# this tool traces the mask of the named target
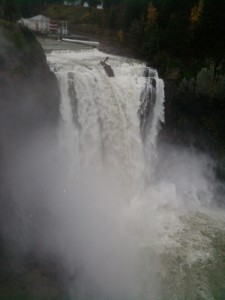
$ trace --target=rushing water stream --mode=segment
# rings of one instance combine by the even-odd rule
[[[94,49],[81,52],[65,51],[54,51],[48,54],[48,62],[58,78],[61,95],[61,120],[58,136],[64,163],[64,197],[58,213],[62,228],[60,232],[63,236],[59,247],[61,255],[65,257],[65,262],[76,275],[71,285],[71,299],[151,299],[225,299],[225,214],[214,205],[214,182],[207,157],[170,146],[157,146],[157,138],[161,125],[164,121],[164,85],[156,71],[139,62],[109,55],[108,63],[116,76],[108,77],[101,63],[106,55]]]

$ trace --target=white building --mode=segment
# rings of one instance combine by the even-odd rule
[[[83,6],[84,8],[88,8],[89,6],[88,2],[84,2]]]
[[[17,23],[25,26],[34,31],[43,32],[41,33],[49,32],[50,26],[50,19],[42,15],[38,15],[29,19],[25,19],[21,18]]]
[[[28,27],[30,30],[43,33],[47,33],[51,32],[52,33],[56,33],[61,36],[67,36],[69,32],[68,29],[68,21],[61,21],[51,20],[45,16],[39,15],[28,19],[21,18],[17,23],[20,25]]]
[[[97,5],[97,9],[98,9],[102,10],[103,8],[103,1],[101,1],[101,4]]]

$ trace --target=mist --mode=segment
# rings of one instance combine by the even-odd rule
[[[50,255],[57,258],[58,263],[63,266],[69,279],[68,287],[72,297],[99,299],[137,299],[140,294],[147,299],[155,299],[156,295],[160,294],[160,272],[162,268],[161,254],[173,249],[177,234],[185,228],[181,218],[199,212],[206,212],[210,215],[209,209],[215,205],[214,189],[216,184],[213,174],[212,162],[204,155],[171,146],[159,145],[162,149],[158,158],[158,163],[151,182],[144,191],[140,190],[127,201],[124,195],[120,193],[120,188],[116,189],[100,175],[96,180],[96,174],[81,174],[76,181],[66,167],[69,163],[55,140],[49,135],[39,133],[30,140],[28,145],[24,144],[17,148],[17,154],[10,158],[10,163],[6,172],[11,195],[13,200],[18,218],[17,224],[13,224],[13,231],[6,231],[20,246],[20,254],[26,254],[32,251],[42,257]],[[204,243],[199,235],[197,243],[203,248],[200,254],[204,259]]]
[[[104,127],[99,126],[97,113],[82,109],[82,103],[89,100],[84,98],[79,89],[76,90],[78,105],[77,113],[81,127],[84,114],[84,123],[88,124],[88,118],[92,118],[93,132],[89,126],[87,132],[80,132],[73,120],[68,118],[75,108],[70,97],[68,103],[70,110],[64,110],[61,103],[61,117],[57,128],[39,128],[22,139],[18,133],[12,148],[3,151],[5,176],[16,217],[4,226],[3,230],[9,239],[13,240],[17,254],[18,263],[24,263],[19,258],[32,251],[38,257],[52,257],[63,269],[66,275],[66,285],[71,299],[157,299],[166,295],[182,295],[184,284],[180,279],[181,273],[184,279],[197,264],[207,264],[208,260],[214,259],[215,251],[211,238],[205,235],[204,230],[212,232],[214,228],[222,228],[224,213],[217,208],[216,199],[217,182],[213,171],[214,163],[209,157],[192,149],[185,149],[177,146],[160,143],[145,150],[140,147],[141,135],[136,129],[139,125],[138,115],[133,113],[137,108],[139,99],[123,108],[131,130],[121,121],[118,131],[114,124],[114,118],[120,122],[120,113],[113,113],[113,102],[104,85],[109,85],[109,78],[103,76],[99,64],[92,72],[84,66],[85,72],[80,65],[79,73],[75,73],[75,77],[88,75],[90,87],[93,74],[97,88],[93,93],[96,101],[96,92],[101,96],[101,87],[105,94],[104,101],[108,101],[108,107],[101,122],[106,122]],[[101,143],[93,143],[93,133],[106,139],[111,131],[112,148],[116,144],[115,153],[107,148],[107,140],[103,152]],[[135,97],[142,91],[146,78],[139,80],[135,77],[128,77]],[[138,157],[129,170],[117,143],[130,151],[134,151],[130,157]],[[118,81],[112,79],[111,89],[118,87],[113,91],[117,101],[125,95],[119,82],[121,79],[118,75]],[[210,295],[210,287],[206,288],[203,283],[208,274],[199,274],[198,283],[202,288],[203,293]],[[154,164],[148,166],[145,160],[146,152],[155,149]],[[130,76],[128,70],[130,66],[127,60],[122,66],[122,76]],[[135,134],[124,144],[120,133],[123,129],[127,135]],[[112,63],[117,76],[119,72],[119,62]],[[61,90],[61,97],[68,98],[67,91]],[[104,156],[103,164],[94,153]],[[190,283],[195,290],[195,275]],[[137,66],[131,65],[131,69],[136,71]],[[74,81],[74,87],[78,87],[79,82]],[[150,176],[146,181],[145,171]],[[97,145],[95,150],[90,145]],[[101,86],[98,80],[102,79]],[[104,130],[103,135],[98,133]]]

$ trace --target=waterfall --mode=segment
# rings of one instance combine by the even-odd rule
[[[72,161],[76,160],[80,168],[104,169],[112,175],[117,177],[123,185],[135,191],[145,177],[148,181],[153,167],[153,162],[156,158],[156,143],[160,125],[164,120],[164,92],[163,81],[159,79],[156,71],[146,67],[143,63],[114,56],[108,56],[107,63],[114,73],[114,77],[109,77],[101,62],[105,59],[105,55],[97,50],[76,53],[67,51],[55,52],[48,55],[48,60],[58,79],[61,93],[61,110],[62,126],[64,130],[64,143],[70,153]]]
[[[206,156],[171,145],[157,146],[157,138],[161,125],[164,121],[164,82],[158,76],[157,71],[147,67],[142,62],[110,55],[106,60],[106,55],[96,50],[88,50],[80,52],[64,51],[52,51],[47,57],[50,66],[57,76],[61,94],[61,121],[58,131],[58,138],[54,147],[58,158],[53,177],[56,183],[51,185],[48,197],[54,225],[45,231],[47,242],[51,236],[48,248],[59,254],[72,278],[71,291],[71,299],[147,300],[166,299],[216,299],[217,288],[214,280],[216,268],[218,275],[217,280],[223,291],[225,275],[223,266],[225,233],[224,213],[211,209],[214,198],[215,182],[212,163]]]

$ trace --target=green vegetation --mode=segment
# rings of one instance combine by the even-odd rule
[[[77,24],[81,25],[97,25],[99,32],[104,33],[105,30],[112,30],[115,36],[119,42],[133,49],[133,51],[141,57],[152,62],[159,67],[163,74],[169,69],[178,67],[180,72],[180,79],[187,76],[197,79],[197,75],[200,69],[204,66],[208,67],[213,64],[214,74],[212,80],[211,94],[213,95],[218,76],[222,74],[224,69],[225,53],[225,30],[224,25],[225,5],[225,1],[221,0],[185,0],[181,1],[177,0],[104,0],[104,11],[99,11],[94,7],[87,10],[81,7],[74,6],[52,5],[44,7],[43,11],[52,18],[57,19],[67,19],[72,27]],[[87,1],[91,4],[95,4],[99,1]],[[47,3],[51,1],[45,1]]]

